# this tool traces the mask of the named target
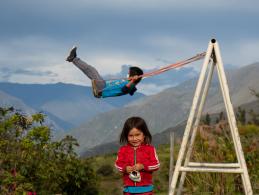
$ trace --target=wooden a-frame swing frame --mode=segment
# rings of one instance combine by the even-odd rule
[[[169,187],[169,195],[174,195],[177,189],[177,195],[181,195],[185,178],[187,172],[205,172],[228,173],[236,173],[241,174],[244,192],[247,195],[251,195],[253,194],[246,164],[237,127],[236,120],[234,112],[229,93],[229,90],[218,44],[216,40],[212,39],[209,43],[201,71],[196,88],[189,116],[187,122],[186,126],[174,171]],[[206,98],[208,94],[208,90],[213,76],[213,72],[215,68],[216,68],[224,103],[226,109],[227,117],[233,141],[236,155],[238,163],[216,163],[194,162],[190,162],[190,159],[195,140],[196,135]],[[179,183],[178,188],[176,188],[178,182]],[[181,174],[181,178],[179,179],[180,174]],[[185,159],[183,163],[184,156]]]

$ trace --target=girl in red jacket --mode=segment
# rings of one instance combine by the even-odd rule
[[[123,173],[124,191],[123,189],[124,195],[129,195],[133,194],[137,195],[152,195],[153,188],[152,181],[152,172],[158,170],[160,165],[156,152],[155,148],[151,145],[152,137],[145,122],[142,118],[138,117],[132,117],[127,119],[125,123],[122,131],[120,137],[120,143],[125,145],[120,148],[118,154],[115,166],[119,171]]]

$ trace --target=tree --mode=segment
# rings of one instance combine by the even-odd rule
[[[250,93],[253,95],[259,100],[259,93],[253,89],[250,88]]]
[[[246,123],[246,110],[241,108],[242,107],[238,107],[237,114],[236,112],[237,121],[238,121],[243,125],[247,124]]]
[[[1,158],[0,163],[0,187],[2,194],[20,194],[25,191],[35,191],[39,194],[52,194],[56,193],[69,194],[98,194],[98,183],[97,177],[89,163],[86,163],[77,156],[75,149],[78,145],[77,140],[71,136],[67,136],[60,141],[51,141],[51,129],[44,124],[44,115],[40,113],[29,116],[24,115],[11,108],[0,108],[0,154]]]
[[[225,114],[221,111],[219,115],[219,119],[220,121],[225,119],[224,115]]]
[[[253,109],[252,108],[249,112],[249,114],[251,118],[251,123],[257,125],[259,125],[259,114],[255,113]]]
[[[249,115],[251,116],[251,123],[258,125],[259,125],[259,114],[257,113],[252,109],[249,111]],[[251,94],[255,96],[256,97],[258,101],[256,102],[259,102],[259,93],[254,90],[255,89],[250,89]]]
[[[210,125],[211,121],[210,115],[207,113],[203,121],[204,124],[209,125]]]

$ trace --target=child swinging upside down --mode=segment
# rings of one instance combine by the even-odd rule
[[[138,76],[143,75],[143,71],[138,67],[130,67],[129,70],[129,79],[123,79],[111,80],[107,81],[103,79],[95,68],[78,58],[76,53],[77,47],[73,47],[70,51],[68,56],[65,61],[71,62],[81,70],[92,82],[93,94],[94,92],[95,97],[100,98],[119,96],[128,94],[133,95],[136,91],[137,90],[136,86],[141,80],[143,78]]]
[[[115,167],[123,174],[124,190],[123,189],[124,195],[138,194],[139,195],[152,195],[153,188],[152,181],[152,172],[158,170],[160,165],[156,152],[155,148],[151,145],[150,145],[152,138],[145,121],[139,117],[132,117],[127,119],[125,123],[122,131],[120,137],[120,143],[125,145],[120,148],[118,153],[116,162],[115,163]]]

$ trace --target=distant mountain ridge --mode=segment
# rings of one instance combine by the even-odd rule
[[[21,100],[6,93],[0,90],[0,106],[6,108],[11,107],[15,108],[15,110],[23,114],[27,115],[31,115],[37,112],[36,110],[31,107],[27,105]],[[49,113],[45,119],[45,124],[49,126],[54,127],[54,134],[56,134],[57,130],[64,133],[63,130],[63,128],[58,124],[62,124],[65,125],[64,123],[66,122],[62,121],[59,121],[60,120],[59,118],[57,123],[56,122],[51,120],[52,116]]]
[[[0,106],[5,107],[12,107],[16,108],[16,109],[21,111],[25,114],[32,114],[36,111],[34,109],[26,105],[23,101],[0,90]]]
[[[49,116],[49,118],[59,125],[62,129],[67,130],[76,126],[90,119],[94,116],[100,113],[108,111],[123,106],[128,103],[144,96],[143,94],[137,93],[133,96],[125,96],[120,98],[116,98],[98,99],[93,96],[91,87],[80,86],[78,85],[60,83],[52,84],[29,84],[7,83],[0,83],[0,89],[5,95],[0,96],[0,101],[4,102],[8,100],[10,105],[15,105],[23,110],[23,112],[37,112],[41,111]]]
[[[99,145],[111,142],[117,140],[122,128],[124,121],[131,116],[139,116],[144,118],[147,122],[150,128],[152,134],[160,133],[164,130],[175,126],[183,121],[187,118],[192,101],[195,88],[197,82],[197,78],[185,82],[175,87],[167,89],[160,93],[155,95],[145,97],[135,101],[125,107],[97,115],[91,121],[84,123],[78,128],[75,129],[70,133],[78,139],[81,146],[79,153]],[[232,102],[234,106],[236,106],[256,100],[251,94],[249,88],[252,88],[259,91],[259,62],[251,65],[240,68],[236,70],[227,71],[227,78],[229,85]],[[214,79],[209,91],[204,112],[215,113],[222,109],[224,105],[222,96],[219,90],[219,85],[216,78]]]

